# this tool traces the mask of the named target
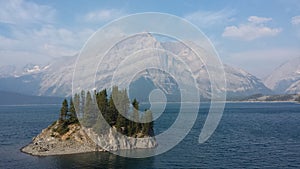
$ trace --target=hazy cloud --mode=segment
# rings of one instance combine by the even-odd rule
[[[55,9],[49,6],[41,5],[39,5],[35,3],[21,0],[11,0],[7,1],[3,0],[1,1],[0,2],[0,22],[4,23],[15,24],[22,24],[43,23],[50,23],[54,21],[54,18],[56,11]]]
[[[255,16],[250,16],[248,19],[249,22],[259,24],[260,23],[264,23],[272,20],[272,18],[261,17]]]
[[[230,21],[233,20],[232,16],[236,13],[232,10],[222,9],[224,10],[216,11],[198,11],[185,15],[184,18],[197,25],[197,26],[204,27],[208,27],[217,24],[225,24]]]
[[[57,18],[55,18],[56,10],[50,6],[40,5],[33,2],[25,1],[21,0],[3,1],[0,0],[0,24],[9,25],[6,31],[0,32],[0,54],[3,59],[0,65],[7,64],[15,64],[24,62],[25,63],[31,62],[33,63],[41,61],[46,61],[54,57],[67,56],[76,54],[81,48],[85,42],[92,34],[96,30],[82,28],[77,30],[75,29],[64,28],[56,26]]]
[[[293,18],[292,16],[291,23],[291,24],[296,25],[300,25],[300,16],[294,16]]]
[[[126,13],[121,10],[115,9],[103,9],[99,10],[90,12],[85,15],[84,15],[82,19],[86,22],[104,22],[119,18],[120,17],[125,15]]]
[[[271,18],[267,18],[254,16],[250,16],[248,19],[248,23],[244,24],[241,24],[237,26],[230,26],[226,27],[222,35],[224,37],[234,38],[249,41],[263,37],[274,36],[275,36],[281,32],[283,30],[280,28],[273,28],[266,26],[267,23],[273,19]]]

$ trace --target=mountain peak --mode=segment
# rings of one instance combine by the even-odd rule
[[[286,62],[277,68],[276,67],[275,71],[266,78],[264,82],[265,82],[266,86],[273,90],[277,93],[281,94],[285,93],[289,94],[300,93],[300,86],[298,86],[300,83],[300,57],[298,57]]]

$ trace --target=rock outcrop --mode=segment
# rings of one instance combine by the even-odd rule
[[[71,124],[68,126],[69,130],[63,134],[59,134],[56,130],[59,126],[59,122],[57,120],[55,123],[43,130],[40,134],[33,138],[31,143],[21,149],[22,152],[38,156],[58,155],[69,154],[82,153],[100,151],[113,151],[129,149],[146,148],[153,148],[157,146],[156,141],[154,137],[133,138],[124,136],[117,133],[114,127],[109,130],[108,134],[104,135],[98,135],[90,128],[85,128],[78,124]]]
[[[105,135],[99,135],[94,132],[91,128],[85,130],[87,134],[94,142],[101,147],[106,151],[129,150],[127,149],[140,149],[153,148],[157,146],[157,144],[155,139],[156,138],[147,136],[139,138],[127,137],[118,133],[115,127],[113,127],[109,129],[109,133]]]

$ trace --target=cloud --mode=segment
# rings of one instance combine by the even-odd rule
[[[96,30],[91,29],[74,27],[70,28],[65,28],[57,26],[56,10],[52,7],[38,4],[37,3],[20,0],[4,1],[0,1],[0,24],[5,26],[6,30],[0,32],[0,55],[2,59],[0,65],[8,65],[8,64],[21,66],[30,62],[35,63],[43,61],[45,62],[56,57],[74,55],[79,51],[85,42]]]
[[[264,23],[272,20],[272,18],[259,17],[255,16],[250,16],[248,19],[249,22],[259,24],[260,23]]]
[[[230,21],[233,20],[232,16],[236,13],[232,10],[222,9],[224,10],[216,11],[198,11],[185,15],[184,18],[195,24],[200,27],[209,27],[218,24],[225,24]]]
[[[292,25],[300,25],[300,15],[298,16],[296,16],[292,17],[291,22]]]
[[[7,37],[0,34],[0,53],[2,60],[1,65],[6,65],[10,64],[12,65],[21,64],[17,66],[21,66],[29,62],[34,63],[41,63],[41,61],[47,62],[53,58],[63,56],[68,56],[76,54],[81,48],[89,37],[96,31],[91,29],[82,29],[78,31],[68,29],[64,28],[58,28],[52,25],[44,25],[39,28],[13,28],[9,31],[11,31],[11,37]]]
[[[126,13],[121,10],[113,9],[100,9],[102,10],[93,11],[86,14],[82,17],[79,18],[82,19],[86,22],[94,23],[110,21],[111,20],[116,19],[122,16],[126,15]]]
[[[56,13],[55,9],[49,6],[43,5],[39,5],[35,3],[21,0],[12,0],[8,1],[0,1],[0,23],[18,24],[22,24],[43,23],[50,23],[54,22],[54,17]]]
[[[230,26],[226,27],[222,35],[224,37],[239,39],[249,41],[260,38],[265,37],[275,36],[281,32],[283,30],[280,28],[272,28],[265,25],[267,23],[273,19],[271,18],[267,18],[254,16],[250,16],[248,19],[248,23],[244,24],[241,24],[237,26]]]

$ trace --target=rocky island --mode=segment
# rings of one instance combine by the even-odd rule
[[[32,155],[43,156],[82,153],[100,151],[113,151],[129,149],[148,148],[155,148],[157,145],[154,135],[152,118],[152,114],[150,110],[146,110],[143,114],[138,113],[139,105],[135,98],[132,102],[132,111],[129,110],[130,102],[126,90],[119,91],[118,87],[113,87],[111,95],[108,100],[106,89],[92,95],[91,92],[76,94],[73,99],[70,99],[70,107],[66,99],[63,101],[59,119],[42,131],[40,134],[33,138],[31,143],[21,149],[21,151]],[[129,120],[118,112],[122,111],[134,118],[145,122],[141,123]],[[111,127],[107,128],[103,123],[103,117]],[[123,110],[118,110],[116,105],[122,105]],[[95,104],[97,107],[100,111],[96,111]],[[113,94],[119,97],[112,97]]]

